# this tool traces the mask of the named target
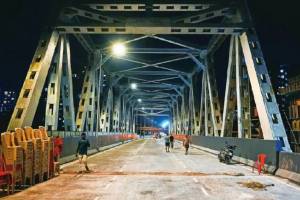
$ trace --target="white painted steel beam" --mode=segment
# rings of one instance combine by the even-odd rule
[[[60,97],[61,92],[60,91],[61,85],[62,67],[63,63],[64,47],[64,38],[62,37],[61,36],[57,46],[55,55],[51,66],[51,70],[48,87],[47,90],[47,99],[45,113],[45,126],[47,130],[58,130],[58,117],[59,113]]]
[[[49,69],[54,52],[59,38],[59,34],[55,31],[51,32],[43,33],[40,40],[32,61],[29,68],[18,99],[12,115],[7,130],[13,130],[20,127],[31,126],[40,98],[43,88]]]
[[[291,151],[290,147],[286,133],[279,110],[278,106],[268,73],[266,65],[261,49],[259,42],[255,33],[253,32],[244,33],[240,36],[240,40],[247,67],[248,72],[251,85],[259,117],[260,123],[263,133],[264,139],[277,140],[282,140],[285,146],[282,148],[286,151]]]

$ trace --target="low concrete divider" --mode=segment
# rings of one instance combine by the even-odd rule
[[[113,135],[96,135],[88,136],[87,139],[89,140],[90,144],[91,145],[89,149],[88,154],[89,155],[120,145],[131,141],[137,138],[138,137],[134,134],[130,134],[130,136],[123,134],[117,134]],[[61,155],[60,162],[62,164],[75,160],[76,151],[78,143],[79,139],[80,141],[80,136],[68,136],[63,138],[63,150]]]
[[[276,170],[276,175],[282,177],[287,178],[295,182],[300,183],[300,153],[294,153],[284,152],[280,152],[279,157],[279,167],[277,171]]]
[[[228,137],[223,137],[201,136],[191,136],[191,142],[193,147],[198,148],[202,150],[207,151],[214,154],[218,154],[220,150],[224,147],[226,142],[231,145],[236,145],[237,147],[235,151],[234,150],[234,155],[233,160],[243,163],[247,165],[252,166],[257,159],[258,154],[262,153],[267,155],[266,164],[267,169],[270,173],[274,173],[276,169],[276,142],[272,140],[251,139],[247,139]],[[179,135],[174,137],[177,139],[182,140],[183,136]]]

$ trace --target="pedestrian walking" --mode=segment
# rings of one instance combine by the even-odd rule
[[[189,135],[185,135],[185,137],[183,141],[183,145],[185,149],[185,155],[189,154],[188,153],[188,151],[190,143],[190,139]]]
[[[165,142],[165,146],[166,152],[170,152],[169,147],[170,149],[170,139],[169,135],[166,135],[164,138]]]
[[[170,143],[172,150],[174,147],[174,136],[172,135],[170,135]]]
[[[86,138],[86,133],[82,133],[81,135],[81,139],[79,140],[76,153],[76,157],[78,157],[80,166],[81,168],[81,164],[83,164],[85,168],[86,172],[90,172],[90,171],[87,164],[87,153],[89,146],[90,148],[90,144],[89,142]],[[79,171],[82,172],[82,170]]]

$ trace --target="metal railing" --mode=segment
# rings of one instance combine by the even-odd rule
[[[93,136],[110,135],[119,135],[130,134],[135,134],[133,133],[125,132],[127,133],[118,132],[96,132],[80,131],[46,131],[48,132],[48,136],[54,136],[52,137],[59,136],[63,138],[68,137],[76,137],[80,136],[83,132],[85,132],[87,136]]]

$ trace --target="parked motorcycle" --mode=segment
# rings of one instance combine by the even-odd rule
[[[231,161],[233,156],[233,153],[237,146],[235,145],[229,145],[226,141],[225,146],[219,153],[218,156],[220,162],[223,162],[227,164],[230,164]]]

